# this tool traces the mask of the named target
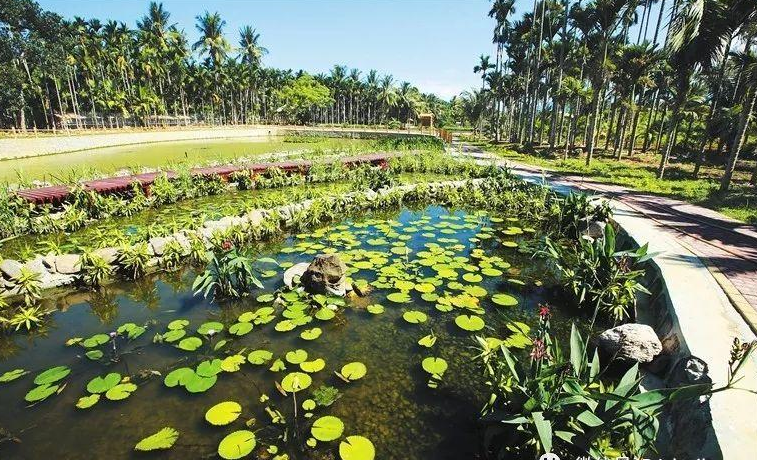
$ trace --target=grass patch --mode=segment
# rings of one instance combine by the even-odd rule
[[[724,194],[719,191],[719,179],[722,174],[722,169],[710,166],[703,166],[700,179],[692,179],[693,164],[684,162],[671,163],[666,172],[666,178],[662,180],[655,178],[659,159],[656,155],[644,154],[621,160],[597,155],[590,166],[585,166],[585,159],[572,157],[565,160],[544,151],[537,151],[533,154],[526,154],[515,150],[512,145],[496,144],[485,141],[469,142],[501,157],[528,164],[545,167],[556,171],[584,176],[600,182],[622,185],[640,191],[679,199],[715,210],[735,219],[752,224],[757,224],[757,189],[747,183],[752,165],[747,162],[742,163],[734,176],[736,181],[729,192]]]

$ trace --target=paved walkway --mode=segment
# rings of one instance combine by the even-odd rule
[[[517,174],[536,180],[543,178],[553,184],[598,194],[623,203],[654,221],[661,231],[670,233],[685,247],[706,265],[731,301],[753,330],[757,333],[757,228],[734,220],[712,210],[674,199],[640,192],[622,186],[597,182],[581,176],[562,174],[509,160],[498,159]],[[472,146],[457,143],[456,148],[464,155],[485,159],[499,158]]]

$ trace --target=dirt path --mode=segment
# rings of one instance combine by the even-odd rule
[[[479,159],[496,159],[500,163],[506,165],[516,174],[535,180],[544,179],[552,184],[597,194],[623,203],[651,219],[661,231],[670,233],[685,247],[706,265],[731,301],[753,330],[757,331],[757,228],[734,220],[715,211],[678,200],[636,191],[622,186],[597,182],[582,176],[562,174],[537,167],[499,158],[476,147],[464,144],[455,144],[457,153]]]

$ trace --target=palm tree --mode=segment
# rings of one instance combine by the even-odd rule
[[[746,140],[748,127],[754,112],[755,102],[757,99],[757,55],[751,50],[747,49],[742,53],[737,53],[734,59],[738,62],[742,63],[744,86],[745,90],[743,95],[738,127],[731,143],[729,155],[725,171],[720,184],[720,191],[724,192],[728,191],[731,185],[732,177],[742,148]]]
[[[488,70],[492,67],[490,61],[490,57],[482,54],[479,58],[479,64],[475,65],[473,69],[473,73],[481,73],[482,85],[482,91],[485,87],[485,81]]]
[[[199,50],[201,54],[207,54],[213,69],[219,70],[231,47],[223,35],[223,29],[226,23],[217,12],[211,14],[206,11],[204,15],[195,17],[197,21],[196,28],[201,34],[200,39],[192,45],[193,52]]]

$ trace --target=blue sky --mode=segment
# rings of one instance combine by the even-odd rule
[[[448,98],[464,90],[480,86],[480,79],[471,72],[481,53],[492,54],[491,35],[494,22],[487,16],[490,0],[169,0],[163,0],[164,7],[171,13],[171,20],[187,33],[192,43],[196,38],[195,17],[206,10],[219,12],[226,21],[227,38],[236,47],[239,27],[250,24],[260,32],[262,45],[269,49],[269,55],[264,58],[264,65],[281,68],[302,69],[312,73],[325,72],[335,64],[343,64],[365,71],[372,69],[391,74],[399,81],[409,81],[422,91]],[[148,0],[38,0],[41,6],[69,18],[75,17],[122,20],[132,27],[147,12]],[[532,0],[517,0],[515,19],[532,8]]]

